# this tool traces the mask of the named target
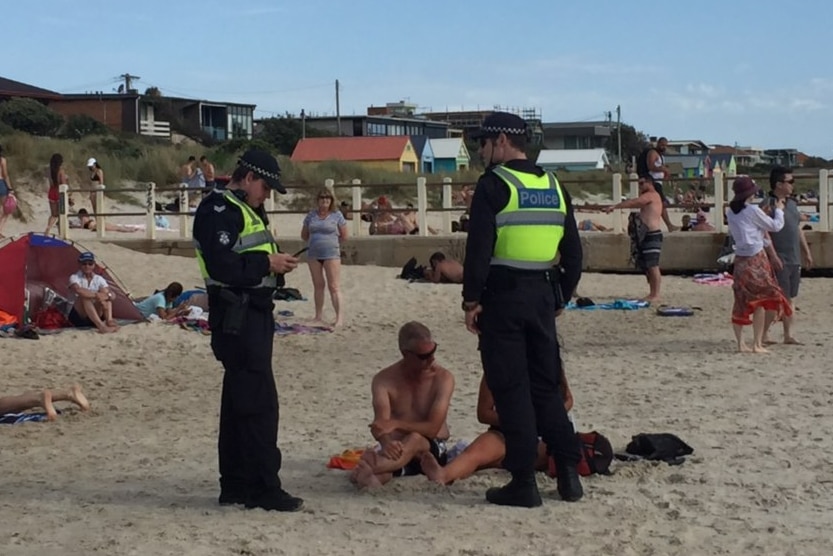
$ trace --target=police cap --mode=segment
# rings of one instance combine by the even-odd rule
[[[243,154],[238,161],[239,165],[253,172],[265,180],[269,187],[283,194],[287,192],[280,180],[281,171],[276,158],[269,153],[265,151],[257,149],[250,149]]]
[[[476,139],[484,137],[497,136],[502,133],[508,135],[525,135],[527,132],[527,124],[522,118],[514,114],[503,112],[494,112],[486,117],[481,124],[481,128],[470,135],[471,138]]]

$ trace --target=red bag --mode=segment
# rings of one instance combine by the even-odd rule
[[[4,202],[3,209],[4,214],[9,215],[13,214],[16,210],[18,205],[16,198],[13,193],[9,193],[6,197]]]
[[[577,433],[581,444],[581,459],[577,467],[580,476],[587,476],[593,474],[602,474],[606,475],[610,474],[609,468],[613,458],[613,451],[612,446],[608,439],[596,431],[588,433]],[[556,467],[556,463],[553,457],[549,455],[548,462],[548,469],[547,474],[552,478],[557,477]]]
[[[72,325],[67,318],[55,307],[49,307],[35,314],[33,322],[37,328],[46,330],[49,329],[56,329],[69,327]]]

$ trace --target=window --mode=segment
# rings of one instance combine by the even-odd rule
[[[385,124],[377,123],[367,123],[367,136],[385,136],[387,133],[387,127]]]

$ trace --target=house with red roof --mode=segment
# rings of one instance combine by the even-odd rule
[[[329,161],[342,161],[359,163],[374,168],[392,171],[416,173],[419,163],[419,158],[408,136],[388,136],[368,137],[359,136],[355,137],[323,137],[302,139],[297,143],[290,160],[297,163],[317,163]]]

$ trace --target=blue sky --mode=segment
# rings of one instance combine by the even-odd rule
[[[833,3],[825,0],[656,2],[610,0],[499,2],[493,0],[465,1],[277,0],[184,0],[121,2],[114,0],[40,0],[36,2],[7,2],[0,13],[3,29],[2,76],[61,92],[112,91],[120,73],[142,76],[136,87],[158,86],[164,94],[258,104],[257,117],[286,112],[335,113],[334,80],[340,79],[342,114],[364,113],[367,106],[405,99],[429,110],[490,108],[495,105],[540,108],[545,121],[597,120],[620,104],[624,121],[649,134],[714,143],[798,148],[809,154],[833,159],[833,62],[830,43]]]

